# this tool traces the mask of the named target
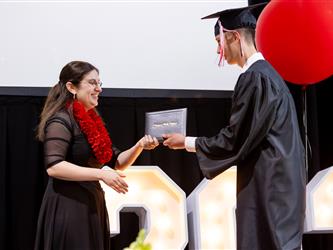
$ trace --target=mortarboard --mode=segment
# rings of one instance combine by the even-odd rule
[[[224,30],[228,31],[242,28],[247,28],[256,29],[256,21],[264,7],[267,5],[267,2],[264,3],[260,3],[240,8],[228,9],[206,16],[201,19],[205,19],[218,18],[218,20],[215,26],[215,36],[220,36],[219,45],[219,53],[220,55],[219,66],[223,65],[224,51],[224,37],[223,32],[219,31]],[[241,55],[243,55],[242,44],[241,42]]]
[[[266,6],[267,2],[261,3],[239,8],[231,9],[227,9],[204,17],[201,19],[206,19],[217,18],[221,23],[222,27],[228,30],[233,30],[241,28],[249,28],[256,29],[256,20],[265,6]],[[220,32],[218,22],[215,26],[215,35],[218,35]]]

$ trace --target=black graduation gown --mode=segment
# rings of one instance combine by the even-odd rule
[[[198,137],[196,141],[196,152],[202,172],[206,178],[213,178],[233,165],[237,165],[237,207],[236,211],[237,231],[237,249],[255,250],[296,249],[300,248],[301,244],[305,211],[305,189],[306,185],[305,176],[304,150],[300,135],[295,107],[292,96],[283,80],[268,62],[264,60],[259,60],[250,66],[248,70],[240,75],[234,90],[231,114],[229,125],[221,130],[217,135],[210,138],[204,137]]]
[[[49,181],[43,199],[39,214],[35,245],[35,250],[53,250],[57,249],[68,250],[110,250],[110,233],[108,216],[105,202],[104,193],[98,181],[67,181],[49,177]],[[71,110],[62,110],[49,119],[45,129],[44,154],[46,169],[64,160],[83,167],[96,168],[102,167],[96,160],[90,146],[81,131],[72,114]],[[110,162],[105,164],[113,167],[120,152],[117,148],[113,147],[113,156]]]

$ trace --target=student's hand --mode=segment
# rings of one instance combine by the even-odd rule
[[[158,146],[159,144],[159,143],[156,137],[152,137],[151,135],[145,135],[145,136],[141,138],[138,142],[139,147],[140,147],[146,150],[151,150]]]
[[[185,147],[185,136],[181,134],[175,133],[171,134],[166,134],[162,135],[164,139],[163,145],[168,147],[171,149],[184,149]]]
[[[112,169],[108,169],[106,170],[102,170],[102,181],[107,185],[115,190],[116,192],[125,194],[128,190],[128,186],[126,182],[122,179],[126,176],[124,174],[119,172]]]

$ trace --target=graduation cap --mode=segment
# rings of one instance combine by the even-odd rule
[[[218,23],[219,21],[224,29],[229,30],[234,30],[240,28],[249,28],[256,29],[256,21],[264,7],[266,6],[267,2],[261,3],[239,8],[232,9],[228,9],[203,17],[202,19],[218,18],[218,22],[215,26],[215,35],[218,35],[220,32],[220,27]]]

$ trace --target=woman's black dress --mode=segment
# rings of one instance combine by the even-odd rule
[[[104,193],[98,181],[66,181],[50,177],[44,196],[39,214],[38,224],[35,245],[35,250],[59,250],[63,249],[74,250],[99,250],[110,248],[110,234],[108,220],[108,216],[105,203]],[[82,133],[72,114],[71,110],[62,110],[57,113],[47,122],[45,130],[44,153],[46,169],[64,160],[82,167],[100,168],[101,166],[96,160],[90,147],[85,137]],[[104,164],[113,168],[120,151],[113,146],[113,155],[112,160],[108,163]]]

